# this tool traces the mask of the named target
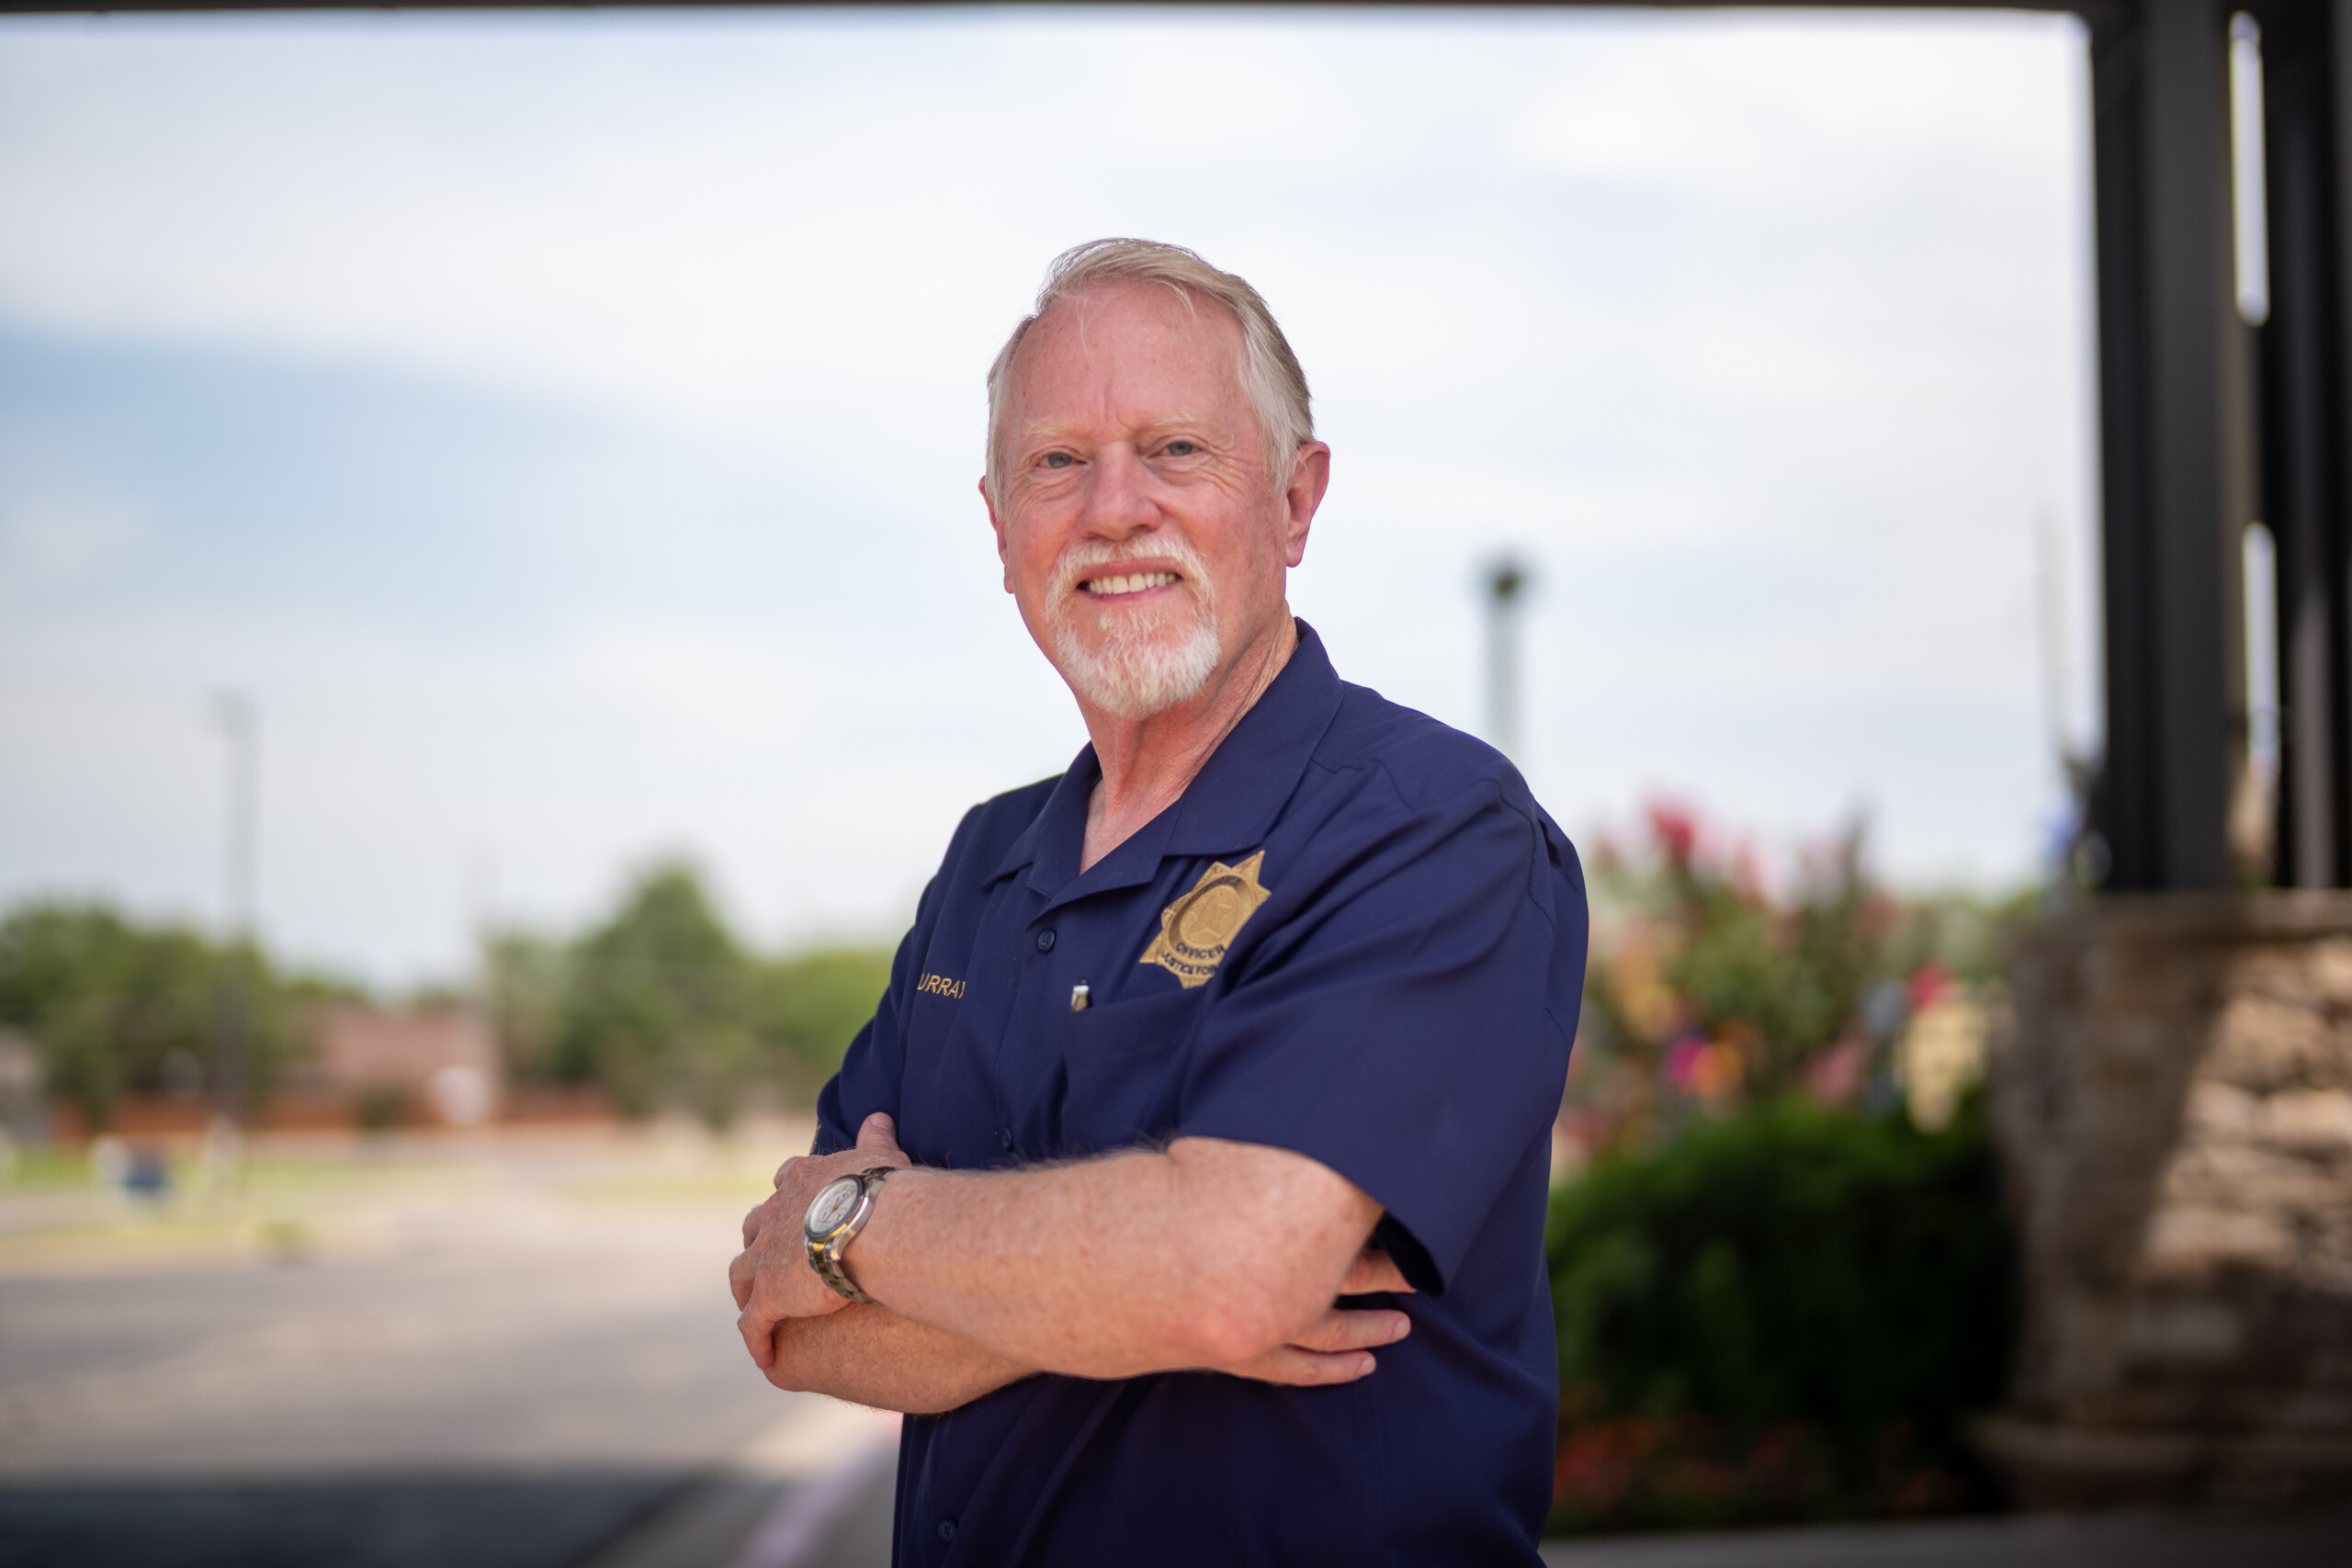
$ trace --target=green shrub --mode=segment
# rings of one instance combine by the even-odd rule
[[[409,1124],[413,1119],[409,1097],[403,1086],[396,1083],[379,1083],[361,1088],[354,1098],[354,1117],[360,1130],[369,1133],[387,1133]]]
[[[1973,1108],[1942,1134],[1924,1134],[1899,1119],[1861,1118],[1786,1099],[1690,1129],[1659,1150],[1607,1156],[1554,1198],[1547,1238],[1563,1386],[1563,1443],[1557,1528],[1602,1529],[1897,1512],[1951,1506],[1967,1500],[1971,1471],[1962,1434],[1966,1414],[1996,1402],[2012,1330],[2009,1253],[1990,1146]]]

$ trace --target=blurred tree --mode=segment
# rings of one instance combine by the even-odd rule
[[[838,1067],[847,1046],[874,1014],[888,982],[892,954],[886,949],[841,948],[820,950],[765,964],[762,971],[760,1013],[766,1033],[781,1050],[787,1087],[797,1100],[808,1100]]]
[[[349,987],[322,977],[282,974],[255,945],[216,946],[184,926],[138,924],[102,906],[37,901],[0,919],[0,1023],[18,1028],[36,1043],[50,1091],[68,1100],[94,1129],[107,1126],[116,1100],[129,1092],[186,1092],[200,1087],[215,1059],[223,995],[232,982],[249,998],[252,1046],[245,1088],[248,1111],[266,1100],[278,1068],[295,1055],[302,1043],[303,1011],[312,1003],[353,994]]]
[[[732,1122],[749,1076],[751,1051],[747,1028],[753,978],[752,966],[718,914],[697,874],[686,864],[665,862],[638,876],[614,916],[574,944],[555,1053],[558,1076],[573,1081],[600,1080],[626,1115],[645,1116],[673,1097],[685,1099],[715,1131]]]
[[[552,1081],[565,1077],[560,1056],[570,975],[570,955],[564,944],[525,931],[508,928],[492,933],[484,939],[481,961],[486,1009],[508,1072],[524,1080]]]
[[[483,951],[491,1014],[509,1070],[524,1080],[601,1084],[626,1115],[645,1117],[667,1103],[687,1106],[716,1130],[729,1126],[755,1091],[772,1089],[789,1102],[808,1103],[837,1066],[849,1043],[872,1015],[888,979],[888,950],[830,947],[776,959],[755,954],[733,935],[692,866],[664,862],[632,880],[612,916],[570,944],[512,929],[492,936]]]
[[[888,984],[888,950],[831,947],[775,960],[749,953],[729,931],[693,869],[669,863],[635,878],[609,919],[571,943],[512,929],[490,936],[482,953],[487,1009],[509,1071],[523,1081],[601,1084],[628,1115],[646,1115],[666,1103],[686,1105],[717,1130],[730,1124],[753,1089],[764,1084],[804,1104],[831,1075]],[[248,999],[253,1041],[245,1087],[248,1111],[266,1101],[280,1069],[306,1045],[308,1009],[360,994],[332,979],[279,969],[258,946],[219,947],[187,927],[139,924],[102,906],[37,901],[0,919],[0,1022],[34,1041],[49,1091],[71,1101],[91,1127],[107,1126],[116,1101],[126,1093],[203,1094],[215,1082],[224,997],[233,983]]]

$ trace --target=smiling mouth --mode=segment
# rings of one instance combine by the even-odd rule
[[[1099,577],[1084,581],[1079,585],[1081,592],[1091,596],[1109,597],[1135,594],[1174,584],[1181,580],[1178,574],[1165,570]]]

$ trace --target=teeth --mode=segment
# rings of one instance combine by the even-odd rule
[[[1092,579],[1082,585],[1086,592],[1099,595],[1115,595],[1140,592],[1156,587],[1171,585],[1178,581],[1177,575],[1170,572],[1153,572]]]

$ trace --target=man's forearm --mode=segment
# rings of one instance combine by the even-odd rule
[[[901,1317],[880,1306],[854,1304],[820,1317],[785,1320],[775,1332],[776,1360],[767,1373],[772,1383],[793,1392],[814,1392],[866,1406],[911,1414],[933,1414],[955,1409],[1030,1374],[1030,1370],[944,1331]]]
[[[1182,1139],[1166,1153],[1137,1153],[1018,1174],[911,1171],[889,1184],[846,1262],[858,1283],[904,1318],[931,1325],[1017,1364],[1082,1377],[1120,1378],[1160,1371],[1238,1365],[1275,1348],[1321,1317],[1380,1213],[1376,1204],[1334,1173],[1300,1155],[1252,1145]]]

